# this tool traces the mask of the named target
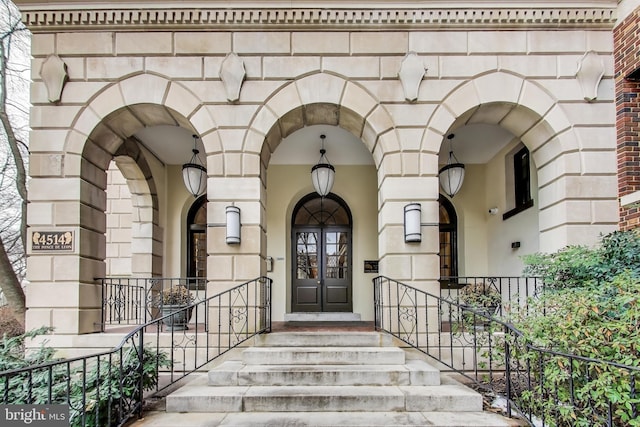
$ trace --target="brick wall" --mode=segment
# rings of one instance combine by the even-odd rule
[[[616,104],[617,150],[618,174],[618,193],[620,197],[640,191],[640,148],[639,144],[640,136],[640,81],[630,80],[626,78],[630,73],[640,69],[640,58],[637,54],[640,47],[640,7],[631,14],[614,30],[615,62]],[[620,207],[620,229],[625,230],[640,227],[640,211],[637,204]]]

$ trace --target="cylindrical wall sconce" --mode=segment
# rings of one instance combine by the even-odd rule
[[[241,239],[240,228],[240,208],[233,206],[226,206],[226,244],[240,244]]]
[[[405,242],[421,242],[421,207],[420,203],[410,203],[404,207],[404,236]]]

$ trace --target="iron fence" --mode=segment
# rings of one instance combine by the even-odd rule
[[[271,330],[271,278],[261,277],[184,307],[174,313],[151,320],[131,331],[114,350],[86,356],[54,361],[34,366],[0,372],[0,404],[68,404],[70,412],[70,426],[122,426],[133,417],[141,415],[144,399],[153,396],[206,364],[256,335]],[[193,320],[185,327],[171,322],[182,312],[188,313]]]
[[[465,290],[479,291],[487,295],[495,293],[501,301],[497,306],[496,314],[500,315],[512,305],[516,304],[520,306],[525,306],[528,298],[538,296],[544,289],[544,284],[541,278],[537,277],[495,276],[449,276],[440,278],[441,288],[440,295],[443,299],[463,305],[465,304],[464,298]]]
[[[534,426],[617,426],[640,425],[638,383],[640,379],[640,368],[553,351],[534,346],[512,325],[479,308],[462,304],[459,300],[431,294],[394,280],[381,276],[374,279],[375,329],[388,332],[405,343],[431,357],[443,365],[470,379],[479,388],[503,399],[507,416],[519,416]]]
[[[100,283],[102,290],[102,331],[106,326],[115,325],[141,325],[159,317],[163,307],[162,296],[163,292],[170,291],[179,287],[185,287],[191,295],[194,302],[202,301],[207,299],[207,278],[194,277],[184,278],[152,278],[110,277],[95,279]]]

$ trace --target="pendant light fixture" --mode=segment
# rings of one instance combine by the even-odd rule
[[[322,197],[324,197],[331,192],[335,177],[335,168],[331,165],[326,157],[326,151],[324,148],[324,142],[326,135],[322,134],[320,136],[322,143],[320,152],[321,156],[317,164],[312,167],[311,172],[311,176],[312,182],[317,193]]]
[[[439,181],[442,189],[449,197],[453,197],[460,189],[464,180],[465,172],[465,168],[464,164],[460,163],[453,153],[452,144],[452,139],[454,138],[454,134],[450,134],[446,137],[449,141],[449,147],[450,149],[447,164],[439,170]]]
[[[195,197],[202,195],[206,190],[207,171],[202,161],[199,157],[199,151],[197,148],[197,142],[198,136],[193,134],[194,142],[194,146],[192,150],[193,155],[188,163],[183,164],[182,168],[184,184],[189,192]]]

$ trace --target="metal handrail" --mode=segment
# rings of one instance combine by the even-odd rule
[[[149,321],[158,317],[162,306],[162,301],[160,297],[164,291],[170,290],[179,286],[183,286],[189,290],[195,302],[207,299],[207,279],[200,277],[185,277],[177,278],[155,277],[109,277],[105,278],[96,278],[102,288],[102,319],[101,330],[104,331],[106,326],[115,325],[121,326],[126,325],[142,325]]]
[[[375,326],[377,330],[385,331],[449,368],[471,380],[476,386],[504,399],[508,417],[516,415],[535,426],[573,426],[574,417],[586,417],[591,420],[591,425],[611,426],[628,425],[628,419],[638,420],[640,406],[638,388],[640,380],[640,368],[541,348],[532,344],[512,325],[479,308],[467,306],[458,301],[432,294],[383,276],[373,278],[374,294]],[[629,397],[623,401],[588,392],[603,386],[596,383],[605,372],[614,376]]]
[[[53,361],[34,366],[0,372],[0,404],[68,404],[70,411],[70,423],[74,426],[121,426],[135,416],[141,416],[144,399],[152,396],[258,334],[271,331],[271,278],[261,277],[229,289],[137,327],[123,338],[120,344],[111,350],[85,356]],[[190,313],[192,320],[184,330],[173,322],[181,312]]]
[[[460,304],[464,304],[464,301],[460,299],[461,292],[467,287],[473,286],[480,287],[498,294],[501,298],[503,302],[508,302],[510,306],[516,304],[520,306],[526,305],[528,298],[540,295],[544,290],[544,284],[541,278],[537,277],[503,276],[444,276],[440,278],[441,287],[440,296],[444,299]],[[502,315],[506,307],[502,304],[497,307],[496,314]]]

